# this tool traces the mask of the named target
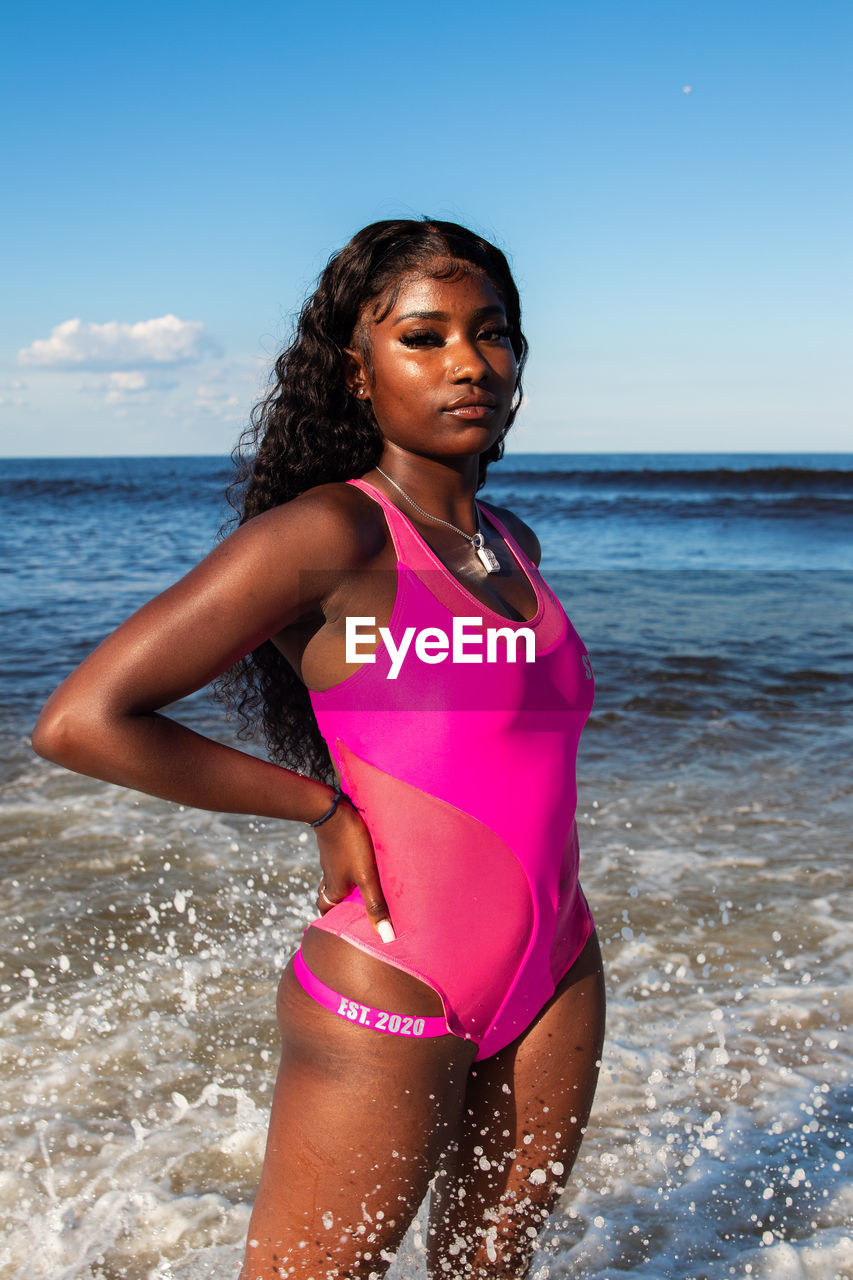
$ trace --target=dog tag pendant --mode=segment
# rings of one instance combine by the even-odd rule
[[[485,545],[484,539],[482,533],[478,532],[473,539],[473,545],[482,564],[486,572],[491,574],[500,572],[500,564],[492,550]]]

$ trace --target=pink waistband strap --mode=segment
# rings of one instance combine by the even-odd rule
[[[356,1024],[395,1035],[418,1038],[450,1034],[444,1017],[424,1017],[412,1015],[401,1015],[362,1004],[339,994],[315,976],[304,961],[301,951],[297,951],[294,957],[294,970],[297,980],[308,995],[329,1011]]]

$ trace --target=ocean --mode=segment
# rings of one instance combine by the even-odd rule
[[[594,912],[606,962],[609,1005],[603,1072],[588,1134],[565,1198],[546,1231],[531,1275],[576,1280],[747,1280],[849,1280],[853,1275],[851,1016],[851,668],[853,664],[853,455],[510,455],[492,468],[484,496],[512,508],[540,533],[544,571],[592,654],[597,702],[582,741],[578,776],[582,882]],[[260,1166],[277,1053],[274,1001],[279,972],[312,915],[318,874],[312,844],[301,825],[193,811],[67,773],[31,755],[27,734],[49,691],[121,618],[184,572],[210,548],[224,519],[229,463],[213,457],[0,461],[3,598],[0,835],[0,1133],[0,1271],[12,1280],[234,1280]],[[230,742],[234,731],[204,692],[175,711],[195,727]],[[390,1274],[398,1280],[423,1279],[423,1222],[412,1229]]]

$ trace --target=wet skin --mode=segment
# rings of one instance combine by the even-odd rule
[[[604,997],[599,948],[594,934],[551,1000],[519,1039],[486,1061],[472,1065],[473,1045],[451,1036],[415,1042],[361,1028],[322,1009],[304,993],[287,967],[279,992],[279,1020],[283,1045],[262,1179],[249,1230],[249,1247],[240,1280],[286,1276],[310,1278],[381,1276],[435,1176],[427,1244],[430,1275],[481,1280],[525,1276],[539,1232],[565,1186],[580,1143],[593,1098],[604,1031]],[[367,965],[340,963],[341,981],[356,999],[397,998],[396,1009],[425,1013],[428,1003],[412,978],[397,987],[387,968],[365,957]],[[308,937],[347,947],[340,939],[309,931]]]

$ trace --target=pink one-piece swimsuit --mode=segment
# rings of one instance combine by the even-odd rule
[[[480,515],[502,536],[535,592],[538,609],[529,621],[511,620],[480,602],[448,571],[405,515],[375,487],[357,478],[349,481],[381,505],[397,552],[397,596],[388,629],[398,650],[407,627],[416,629],[394,679],[389,645],[380,643],[369,661],[331,689],[310,694],[318,723],[347,792],[367,824],[373,842],[380,879],[397,939],[383,944],[367,918],[358,890],[311,924],[422,980],[440,995],[447,1032],[476,1041],[478,1060],[491,1056],[519,1036],[540,1011],[580,953],[594,925],[578,880],[578,845],[576,823],[576,759],[579,737],[593,703],[593,674],[586,650],[553,592],[498,518],[480,506]],[[416,645],[417,633],[432,627],[452,638],[454,619],[464,618],[468,640],[453,659],[452,649],[439,662],[440,643]],[[487,631],[496,628],[533,631],[536,659],[527,662],[525,644],[511,645],[498,633],[488,662]]]

